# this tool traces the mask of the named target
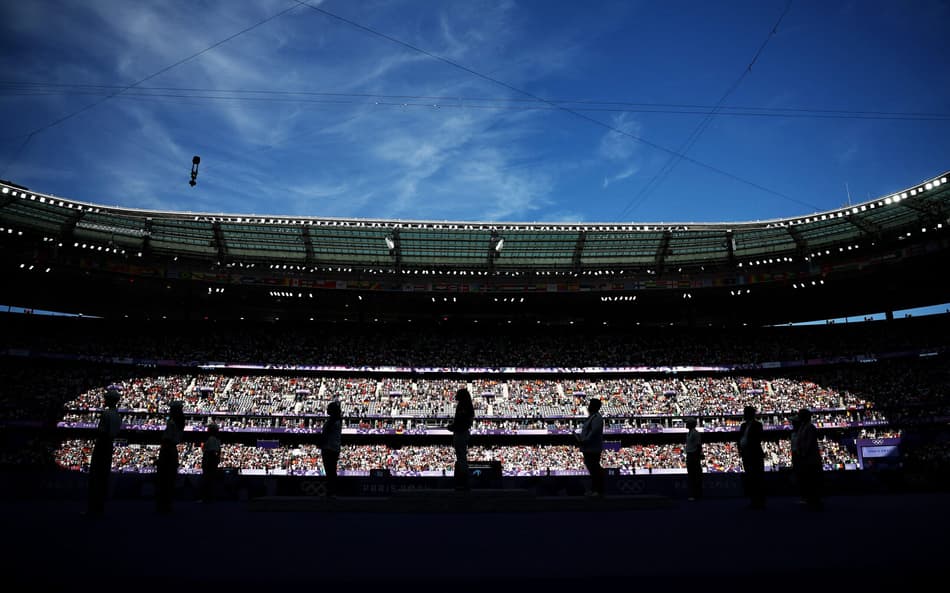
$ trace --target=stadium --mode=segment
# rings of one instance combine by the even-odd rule
[[[0,579],[12,590],[185,591],[581,591],[592,589],[914,590],[945,579],[943,534],[950,528],[950,283],[949,86],[939,81],[949,55],[944,2],[801,3],[790,0],[699,2],[413,0],[204,2],[6,2],[0,12],[0,422],[0,520],[5,528]]]
[[[151,501],[160,435],[172,400],[183,401],[187,421],[175,494],[179,508],[200,496],[201,445],[211,422],[222,428],[221,500],[265,511],[365,512],[385,504],[411,512],[558,511],[619,513],[678,504],[685,500],[684,421],[697,417],[703,435],[706,500],[742,500],[742,464],[735,447],[744,406],[754,405],[765,425],[766,475],[770,497],[796,497],[790,452],[791,418],[801,408],[811,409],[820,432],[825,494],[831,500],[860,493],[927,492],[946,489],[947,313],[918,318],[900,311],[950,301],[943,282],[920,282],[947,268],[950,187],[944,172],[892,194],[850,207],[803,218],[729,224],[558,225],[268,217],[119,209],[46,194],[6,181],[1,186],[2,262],[10,280],[3,285],[6,467],[19,497],[82,500],[104,393],[118,390],[123,424],[112,462],[112,505]],[[573,440],[592,396],[604,401],[607,498],[584,501],[589,478]],[[454,458],[448,425],[459,385],[470,389],[477,412],[469,455],[474,495],[462,499],[452,493]],[[318,438],[331,400],[341,401],[344,417],[340,499],[327,502]],[[851,322],[798,325],[802,320],[853,317]]]

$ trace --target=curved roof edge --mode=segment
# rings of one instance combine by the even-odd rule
[[[261,214],[150,210],[135,208],[108,206],[34,191],[6,180],[0,180],[0,195],[10,195],[50,202],[64,207],[138,218],[166,218],[201,221],[215,221],[260,224],[292,225],[322,223],[343,226],[399,228],[448,228],[490,230],[530,230],[563,231],[596,230],[602,231],[721,230],[766,228],[793,226],[838,217],[900,202],[947,184],[950,171],[945,172],[900,190],[856,204],[799,216],[753,221],[718,222],[533,222],[358,218]]]

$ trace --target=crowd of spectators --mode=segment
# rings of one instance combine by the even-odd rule
[[[908,448],[904,457],[904,467],[910,471],[918,471],[937,476],[944,485],[950,484],[950,440],[941,440],[925,443],[915,447]]]
[[[108,384],[113,373],[97,365],[63,364],[0,357],[0,421],[16,421],[53,422],[62,416],[64,402],[75,400],[83,394]],[[97,402],[97,408],[102,405],[100,398]]]
[[[472,393],[477,417],[518,418],[584,417],[587,398],[596,396],[604,402],[604,415],[613,417],[738,416],[745,405],[754,405],[765,414],[790,414],[805,406],[816,411],[866,410],[874,404],[846,390],[823,387],[811,381],[786,378],[756,378],[706,375],[674,378],[632,378],[575,381],[544,379],[496,381],[488,392],[479,382],[463,383]],[[163,413],[171,401],[182,400],[187,415],[229,414],[249,416],[302,416],[322,413],[329,401],[339,400],[347,417],[450,417],[453,405],[450,394],[460,385],[459,379],[432,379],[420,380],[364,377],[357,378],[257,375],[229,377],[217,375],[187,374],[128,379],[86,391],[64,405],[68,411],[99,410],[103,394],[109,388],[121,390],[120,410]]]
[[[590,397],[602,399],[607,434],[681,430],[684,418],[698,416],[700,429],[709,433],[736,431],[744,405],[755,405],[767,429],[788,430],[790,416],[803,406],[814,410],[814,423],[820,428],[850,428],[877,435],[897,434],[908,427],[944,424],[950,419],[950,365],[946,365],[950,316],[828,327],[719,329],[645,328],[641,331],[598,331],[553,327],[511,331],[500,326],[463,332],[427,324],[408,332],[402,325],[278,324],[119,325],[101,320],[26,319],[7,315],[0,341],[0,425],[94,427],[105,390],[116,387],[122,394],[119,405],[125,427],[161,431],[170,401],[183,401],[190,432],[201,431],[212,420],[226,432],[274,429],[305,433],[320,431],[327,403],[337,398],[342,404],[347,432],[421,434],[444,427],[453,414],[455,391],[464,384],[472,394],[477,415],[472,434],[539,432],[554,434],[575,431]],[[726,373],[677,371],[626,375],[570,372],[579,367],[716,365],[721,364],[753,365],[769,361],[833,360],[843,356],[865,356],[868,362],[767,369],[747,368]],[[566,465],[565,471],[583,470],[578,457],[557,465],[555,447],[540,452],[526,446],[508,455],[509,466],[529,468]],[[213,361],[275,365],[271,371],[238,372],[166,365],[161,361]],[[559,374],[450,374],[453,367],[555,367],[565,371]],[[384,446],[352,462],[343,452],[341,471],[367,471],[391,454]],[[59,442],[30,437],[20,440],[24,458],[48,458]],[[334,374],[284,370],[281,365],[343,365],[360,369]],[[374,366],[414,366],[432,369],[428,374],[369,372]],[[880,354],[929,347],[931,357],[887,358]],[[405,448],[397,467],[422,468],[412,448]],[[920,455],[921,462],[941,460],[939,446],[933,455]],[[136,358],[158,361],[157,368],[133,363]],[[16,455],[7,449],[0,461],[6,462]],[[719,467],[731,467],[725,453]],[[451,469],[451,450],[445,467]]]
[[[454,450],[449,445],[408,446],[393,448],[382,445],[343,445],[339,463],[341,475],[367,475],[371,469],[386,468],[395,476],[430,475],[435,474],[452,475],[455,459]],[[500,461],[504,475],[584,474],[586,470],[576,445],[515,445],[511,446],[471,446],[468,459],[482,461]],[[226,443],[222,446],[220,468],[233,468],[245,473],[267,472],[274,473],[320,475],[323,467],[319,446],[311,444],[271,448]],[[640,470],[659,471],[686,470],[685,452],[680,444],[651,444],[604,450],[602,461],[604,467],[617,468],[621,474],[632,474]],[[158,453],[158,445],[126,444],[116,446],[113,458],[113,470],[119,472],[153,473]],[[735,443],[704,443],[704,471],[709,472],[740,472],[742,465]],[[89,440],[71,440],[63,443],[56,453],[56,464],[69,470],[88,471],[93,442]],[[824,467],[828,470],[856,468],[857,458],[846,446],[827,438],[820,443]],[[791,462],[790,441],[765,442],[766,466],[772,470],[788,469]],[[202,456],[199,444],[179,444],[180,473],[200,473]]]
[[[32,316],[7,316],[4,320],[7,329],[0,337],[0,349],[18,349],[38,353],[193,362],[218,362],[278,365],[343,365],[351,367],[388,366],[443,368],[458,367],[601,367],[729,364],[750,365],[779,361],[799,361],[846,356],[871,357],[913,349],[946,350],[950,315],[827,326],[751,328],[720,328],[644,327],[637,330],[572,326],[532,326],[529,332],[522,327],[473,324],[465,327],[418,323],[295,323],[211,322],[188,324],[149,322],[123,323],[116,321],[85,319],[43,319]]]
[[[186,417],[186,432],[203,432],[212,421],[224,432],[244,432],[319,433],[324,418],[317,416],[220,416],[191,415]],[[347,416],[343,418],[344,432],[348,434],[444,434],[451,415],[443,414],[438,416],[390,417]],[[567,434],[577,430],[583,420],[582,416],[568,418],[509,418],[503,417],[477,418],[471,430],[471,434]],[[638,434],[664,432],[685,432],[683,417],[617,417],[605,418],[605,433],[610,434]],[[888,420],[875,410],[858,411],[847,410],[838,412],[823,412],[813,416],[813,423],[819,428],[840,428],[845,429],[887,426]],[[164,417],[158,414],[128,413],[123,416],[123,431],[161,431],[164,427]],[[82,412],[67,412],[57,426],[63,428],[93,429],[98,421],[98,412],[86,411]],[[741,419],[734,417],[702,417],[700,429],[706,432],[737,432]],[[792,430],[789,416],[775,413],[762,417],[766,430]]]

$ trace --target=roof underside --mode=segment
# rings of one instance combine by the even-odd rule
[[[897,193],[854,206],[799,218],[728,224],[577,224],[446,222],[269,217],[181,213],[111,208],[26,191],[13,185],[0,184],[0,226],[43,233],[53,239],[92,244],[152,255],[179,256],[225,262],[291,264],[389,270],[400,268],[479,270],[549,270],[644,269],[664,266],[721,266],[754,261],[758,258],[804,258],[876,237],[894,236],[936,224],[946,224],[950,207],[950,187],[946,173]]]

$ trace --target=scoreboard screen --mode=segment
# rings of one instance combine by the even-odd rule
[[[875,466],[880,467],[895,466],[899,464],[901,459],[900,446],[900,437],[887,438],[857,439],[855,443],[857,447],[859,466],[863,469]]]

